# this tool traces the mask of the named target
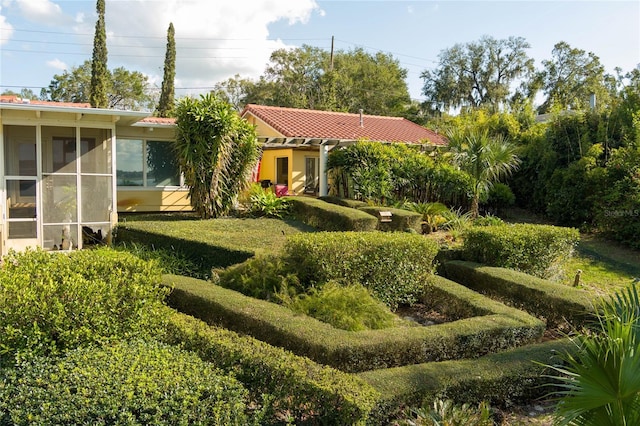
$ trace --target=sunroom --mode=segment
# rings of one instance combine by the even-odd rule
[[[0,102],[0,201],[3,211],[0,242],[2,255],[11,249],[22,250],[28,247],[40,247],[46,250],[69,250],[109,242],[113,226],[117,223],[115,163],[116,126],[128,126],[149,115],[143,112],[119,111],[89,108],[86,104],[64,104],[33,101],[9,102]]]

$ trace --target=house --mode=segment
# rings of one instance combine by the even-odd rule
[[[11,249],[19,250],[35,246],[50,250],[77,248],[109,240],[113,226],[117,223],[117,211],[191,210],[186,189],[181,186],[180,176],[170,149],[175,131],[173,122],[149,117],[149,113],[91,108],[89,104],[22,100],[15,96],[0,96],[0,204],[2,212],[0,227],[0,253],[4,254]]]
[[[326,175],[324,168],[328,151],[337,147],[349,145],[360,140],[369,140],[387,143],[404,143],[425,146],[443,146],[447,144],[446,137],[403,118],[336,112],[265,106],[248,104],[240,114],[257,128],[258,137],[263,144],[263,152],[259,172],[259,180],[275,185],[276,192],[294,195],[323,195],[327,193]]]

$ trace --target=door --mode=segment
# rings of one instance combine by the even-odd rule
[[[4,182],[5,192],[5,249],[11,249],[22,250],[29,246],[38,246],[38,202],[37,169],[36,128],[29,126],[5,126],[4,144],[5,168],[5,178]]]
[[[288,168],[289,158],[287,157],[280,157],[276,159],[276,184],[280,184],[283,185],[288,186],[289,166]]]
[[[315,194],[318,192],[319,180],[319,172],[318,174],[319,165],[318,158],[314,157],[305,157],[305,185],[304,192],[310,194]]]

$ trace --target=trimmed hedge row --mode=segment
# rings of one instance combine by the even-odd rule
[[[294,218],[306,224],[321,230],[328,231],[371,231],[376,229],[378,224],[378,220],[367,213],[351,208],[333,204],[317,199],[305,197],[286,197],[291,206],[291,213]]]
[[[196,353],[203,359],[211,362],[224,371],[231,373],[247,388],[253,397],[265,405],[264,419],[266,424],[278,424],[283,422],[281,415],[288,412],[294,424],[306,423],[313,424],[365,424],[370,412],[379,396],[377,392],[361,379],[319,364],[280,348],[271,346],[248,336],[241,336],[229,330],[210,326],[193,317],[172,311],[165,338],[168,343],[179,345],[183,348]]]
[[[445,291],[452,298],[460,299],[467,312],[483,315],[427,327],[401,327],[353,332],[336,329],[315,319],[297,314],[282,306],[248,297],[201,280],[191,278],[167,275],[163,279],[166,285],[175,287],[167,299],[169,305],[182,312],[195,316],[210,324],[216,324],[253,337],[347,372],[356,372],[432,361],[477,357],[489,352],[493,352],[521,345],[540,338],[544,330],[544,323],[525,313],[491,300],[460,285],[439,277],[434,277],[424,301],[429,306],[429,298],[436,304],[441,302],[440,294]]]
[[[566,285],[553,283],[524,273],[502,268],[486,266],[471,262],[459,261],[451,261],[444,264],[447,278],[451,279],[472,289],[539,317],[545,318],[549,326],[561,325],[566,321],[576,327],[584,325],[592,318],[594,311],[592,301],[587,292]]]
[[[570,258],[579,240],[579,233],[577,229],[545,225],[523,224],[510,224],[506,225],[479,227],[471,227],[464,233],[464,245],[465,259],[487,265],[513,269],[543,278],[550,278],[560,273],[562,265]]]
[[[382,231],[405,231],[409,229],[421,233],[422,231],[422,214],[406,210],[381,206],[364,206],[357,208],[375,217],[379,220],[378,229]],[[392,213],[391,220],[390,222],[380,222],[380,211],[387,211]]]
[[[558,354],[573,351],[575,344],[566,339],[525,346],[471,360],[446,361],[371,371],[357,375],[373,386],[382,396],[371,416],[371,424],[387,424],[391,417],[400,413],[403,408],[422,405],[424,401],[430,401],[436,398],[451,399],[458,403],[467,403],[476,404],[482,401],[487,401],[495,405],[508,406],[521,402],[534,400],[546,395],[551,391],[554,381],[548,376],[554,373],[542,365],[555,365],[561,360]]]
[[[348,199],[334,196],[322,196],[317,198],[328,203],[339,205],[346,207],[357,209],[357,208],[369,206],[367,202],[352,199]]]
[[[285,244],[283,258],[294,270],[303,285],[310,286],[321,285],[330,280],[336,280],[348,283],[358,283],[369,289],[377,299],[386,304],[393,310],[400,304],[411,304],[422,291],[426,282],[434,272],[433,260],[438,250],[437,242],[419,235],[403,233],[361,232],[336,232],[334,233],[314,233],[290,235]]]

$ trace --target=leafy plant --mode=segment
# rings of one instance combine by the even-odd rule
[[[249,423],[246,414],[248,393],[236,379],[226,375],[209,363],[203,361],[195,354],[157,343],[121,342],[100,349],[82,348],[70,351],[59,358],[38,357],[22,363],[8,372],[0,389],[0,424],[84,425],[93,424],[164,425],[185,425],[189,424],[210,425],[244,425]]]
[[[289,211],[289,203],[287,199],[282,197],[278,197],[272,189],[268,188],[262,188],[260,184],[256,183],[251,186],[249,193],[249,214],[255,217],[262,217],[283,218],[281,217]]]
[[[615,294],[613,298],[602,302],[596,330],[589,334],[582,334],[572,339],[577,349],[576,354],[566,353],[564,357],[567,366],[553,366],[554,370],[560,373],[561,390],[555,394],[561,398],[557,406],[557,419],[559,424],[591,425],[604,426],[640,424],[640,297],[637,284],[633,285]]]
[[[505,222],[500,218],[496,216],[490,215],[492,214],[488,214],[484,216],[480,216],[473,221],[473,225],[476,226],[496,226],[503,225]]]
[[[387,328],[395,324],[395,316],[384,304],[372,297],[371,293],[362,285],[356,284],[343,286],[334,281],[330,281],[318,289],[314,288],[310,292],[297,298],[287,305],[292,310],[303,313],[338,328],[351,331],[356,331]]]
[[[437,230],[447,222],[445,217],[449,211],[448,207],[441,203],[420,203],[414,202],[404,204],[408,210],[423,214],[423,221],[425,222],[429,232],[433,232]]]
[[[494,423],[491,417],[491,411],[489,405],[485,402],[480,403],[477,408],[467,404],[457,405],[451,400],[436,399],[433,403],[433,407],[423,407],[412,411],[412,415],[415,416],[415,421],[411,423],[420,426],[493,426]]]
[[[448,211],[444,211],[442,215],[445,219],[445,223],[442,226],[445,230],[459,232],[463,231],[471,226],[473,222],[473,217],[472,212],[464,212],[460,209],[449,209]]]

